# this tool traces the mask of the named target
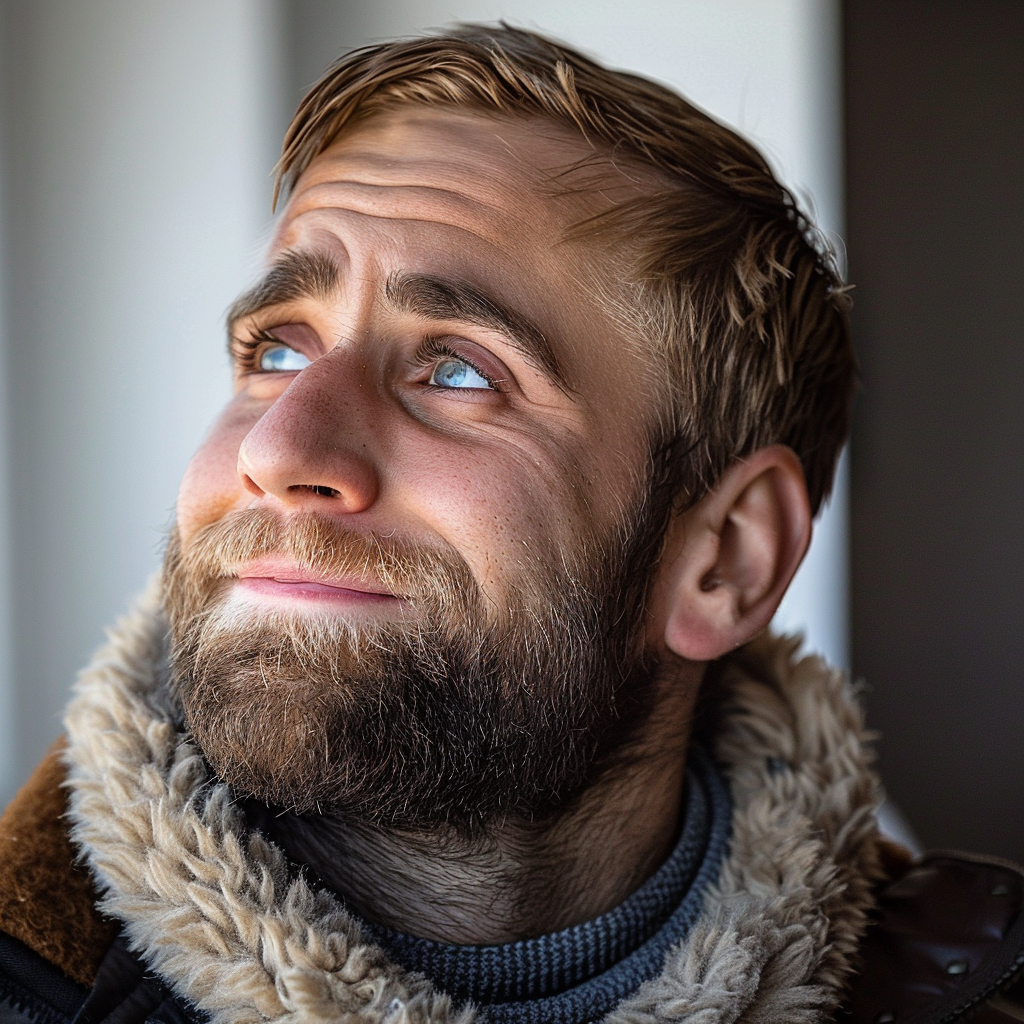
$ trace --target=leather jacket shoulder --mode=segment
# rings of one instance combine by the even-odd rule
[[[907,866],[879,891],[876,914],[862,945],[862,970],[852,984],[849,1000],[839,1019],[845,1024],[946,1024],[969,1019],[979,1024],[1010,1024],[1024,1020],[1024,870],[1010,862],[976,855],[937,852]]]

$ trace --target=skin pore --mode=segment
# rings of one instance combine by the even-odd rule
[[[601,188],[554,193],[551,177],[594,154],[583,140],[551,125],[411,106],[376,115],[346,132],[300,178],[275,234],[267,278],[237,304],[231,328],[236,392],[186,472],[178,503],[178,537],[185,552],[200,532],[233,513],[261,509],[282,519],[316,512],[355,532],[458,553],[496,618],[541,565],[561,564],[610,531],[641,496],[654,365],[603,309],[593,289],[595,253],[562,239],[567,228],[643,187],[609,163]],[[475,838],[442,828],[424,835],[323,815],[250,813],[277,841],[372,921],[436,940],[483,945],[536,935],[594,917],[616,905],[658,867],[677,836],[690,717],[705,662],[747,640],[768,622],[805,550],[810,529],[802,472],[792,451],[773,445],[734,465],[706,498],[671,523],[643,628],[658,668],[654,709],[618,771],[604,773],[563,815],[542,822],[503,819]],[[416,619],[415,607],[370,573],[314,578],[281,552],[239,573],[226,597],[234,615],[335,616],[356,628],[389,619]]]

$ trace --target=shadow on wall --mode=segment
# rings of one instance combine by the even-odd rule
[[[1024,859],[1024,352],[1020,299],[1020,239],[1024,233],[1024,91],[1024,5],[1006,0],[980,0],[971,4],[859,0],[846,4],[845,19],[849,244],[851,277],[856,283],[855,331],[864,380],[853,441],[852,509],[853,665],[870,684],[869,722],[882,733],[881,764],[888,786],[927,846],[959,846]]]

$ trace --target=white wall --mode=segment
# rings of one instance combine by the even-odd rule
[[[0,801],[9,794],[9,783],[17,776],[15,740],[16,732],[14,682],[12,668],[13,651],[10,596],[11,588],[9,551],[10,533],[9,504],[9,445],[7,411],[9,407],[7,353],[9,338],[7,327],[7,291],[6,256],[8,251],[6,205],[1,201],[8,193],[6,186],[6,173],[9,151],[5,81],[8,76],[6,57],[9,32],[7,10],[0,5]]]
[[[6,351],[10,461],[7,477],[12,532],[11,615],[5,622],[17,638],[5,712],[0,796],[7,798],[60,729],[59,718],[71,680],[110,622],[156,566],[181,472],[229,387],[222,325],[224,309],[252,273],[269,212],[269,173],[278,143],[279,103],[277,6],[263,0],[176,0],[172,3],[139,3],[134,0],[12,0],[4,5],[6,156],[3,181]]]
[[[0,160],[0,382],[7,385],[5,414],[0,420],[0,513],[0,804],[5,802],[55,735],[70,681],[112,620],[156,565],[183,466],[228,391],[222,313],[254,270],[269,214],[270,171],[296,83],[309,83],[344,47],[462,19],[507,19],[560,36],[610,62],[664,80],[762,144],[789,183],[811,195],[827,229],[840,228],[837,0],[650,0],[623,8],[622,3],[468,0],[341,3],[336,0],[75,0],[5,0],[0,6],[0,97],[4,113]],[[846,662],[845,503],[823,523],[785,621],[806,624],[812,645]]]
[[[395,0],[385,3],[340,4],[331,0],[296,0],[292,62],[293,91],[312,82],[343,49],[425,29],[441,27],[456,20],[493,22],[499,18],[558,37],[612,65],[648,75],[669,85],[758,144],[787,184],[812,207],[819,225],[838,242],[842,229],[842,183],[841,60],[838,0],[645,0],[625,5],[619,0]],[[830,507],[818,523],[812,548],[776,619],[777,628],[805,631],[809,648],[823,652],[833,663],[848,667],[848,473],[844,459]]]

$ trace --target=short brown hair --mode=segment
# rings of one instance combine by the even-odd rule
[[[656,172],[652,189],[602,218],[601,229],[619,240],[634,288],[623,318],[666,363],[668,383],[654,439],[664,467],[660,473],[682,503],[689,505],[708,491],[730,463],[772,442],[790,445],[803,465],[812,508],[816,511],[829,492],[838,455],[848,433],[856,370],[848,322],[849,299],[830,250],[757,149],[667,88],[635,75],[606,69],[576,51],[534,33],[504,26],[465,25],[445,34],[391,42],[352,51],[336,62],[305,96],[286,134],[275,193],[288,192],[311,161],[357,120],[401,103],[446,104],[509,116],[544,117],[574,130],[593,143]]]

